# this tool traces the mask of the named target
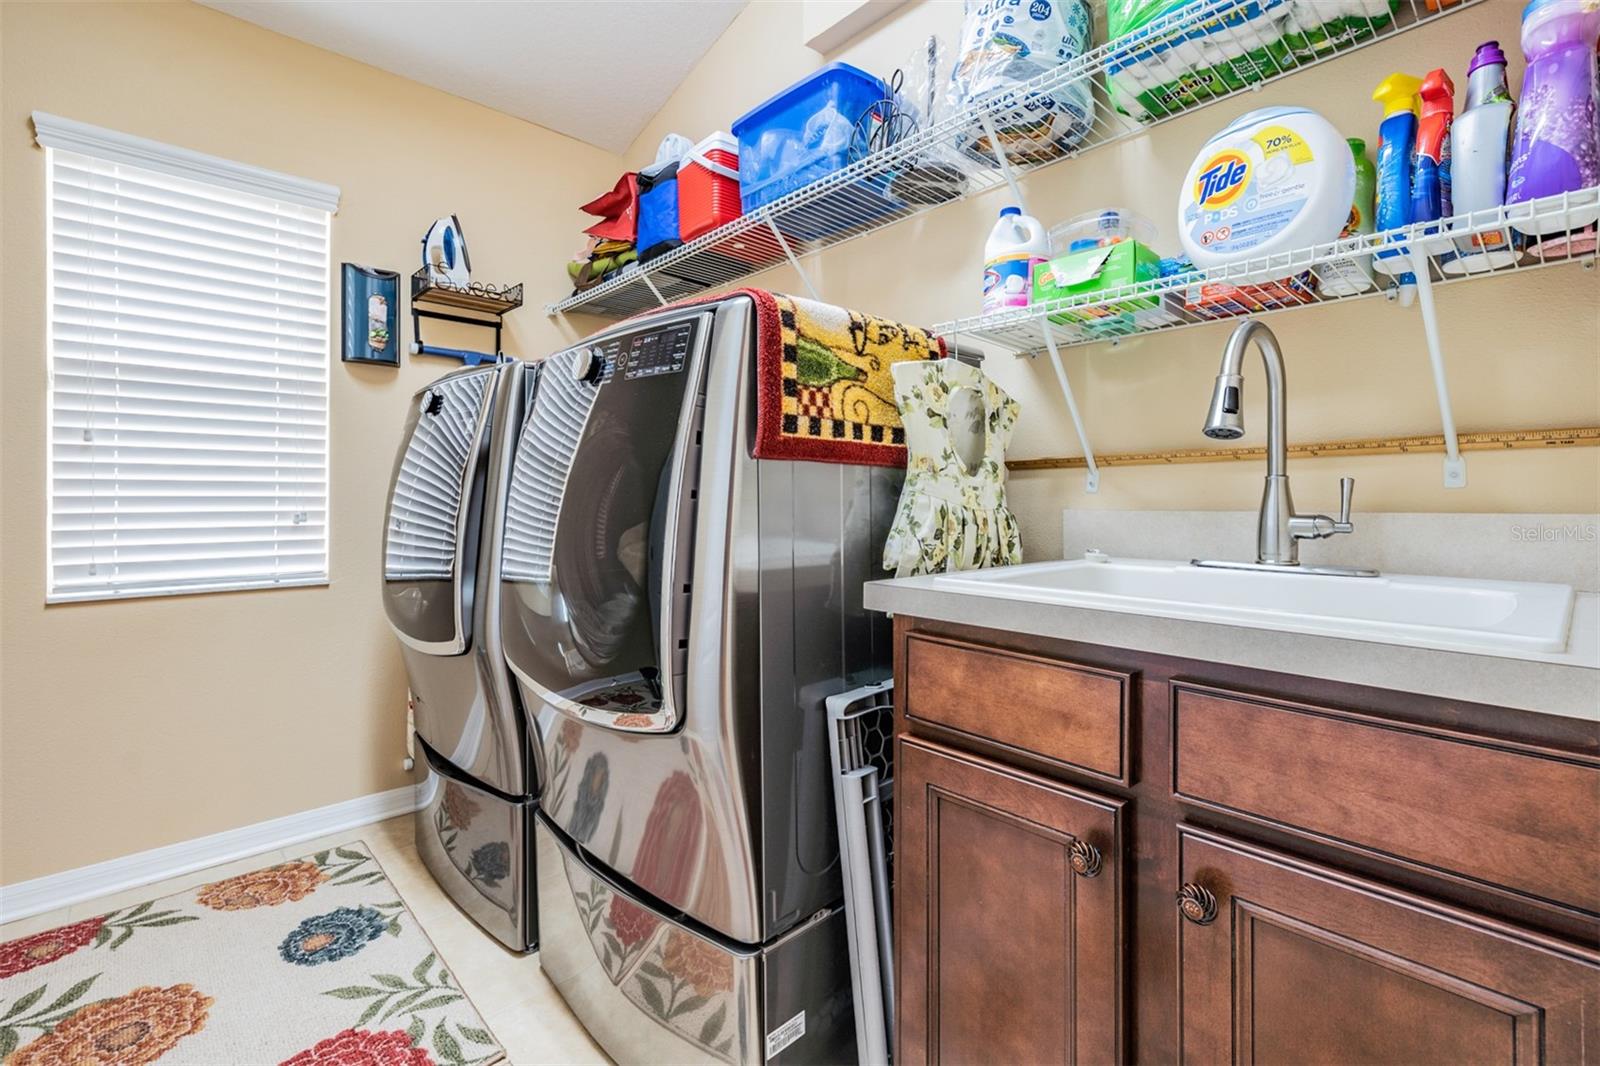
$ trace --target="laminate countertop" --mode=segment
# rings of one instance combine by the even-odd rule
[[[868,582],[864,588],[864,606],[873,610],[980,627],[1427,695],[1433,697],[1521,709],[1600,722],[1600,593],[1577,592],[1566,652],[1515,657],[1418,648],[1360,640],[1100,610],[984,594],[970,586],[955,588],[930,576]]]

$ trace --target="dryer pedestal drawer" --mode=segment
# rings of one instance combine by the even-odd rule
[[[541,816],[535,818],[537,892],[542,934],[539,965],[592,1036],[617,1063],[720,1063],[750,1066],[843,1062],[854,1060],[854,1021],[846,947],[846,925],[842,908],[825,911],[763,946],[738,944],[663,908],[626,887]]]
[[[417,853],[440,887],[474,922],[514,951],[528,951],[538,947],[538,919],[533,907],[531,833],[536,804],[531,800],[515,802],[474,785],[424,744],[418,744],[429,771],[418,788],[424,801],[414,816]]]

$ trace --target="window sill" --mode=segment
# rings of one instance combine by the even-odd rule
[[[46,605],[93,602],[104,602],[213,593],[329,586],[330,580],[326,574],[277,580],[251,580],[232,582],[214,582],[157,586],[121,590],[98,589],[49,594],[46,599]]]

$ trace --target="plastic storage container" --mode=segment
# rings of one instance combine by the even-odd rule
[[[1204,144],[1180,189],[1177,221],[1184,252],[1201,269],[1266,256],[1335,240],[1347,219],[1355,191],[1355,165],[1351,149],[1339,131],[1320,114],[1303,107],[1268,107],[1240,116]]]
[[[728,133],[719,131],[697,143],[678,170],[679,236],[687,242],[741,216],[738,142]]]
[[[670,164],[653,175],[639,174],[639,208],[636,245],[641,262],[665,253],[681,244],[679,221],[678,165]]]
[[[863,154],[872,121],[868,116],[889,93],[882,80],[846,63],[836,62],[822,68],[739,118],[731,126],[738,143],[741,204],[747,213],[844,168],[853,158],[853,146]],[[862,182],[839,189],[785,216],[780,225],[788,235],[801,240],[820,239],[897,210],[900,204],[886,194],[886,185]]]
[[[1153,222],[1135,212],[1121,208],[1110,208],[1102,210],[1084,213],[1050,228],[1051,250],[1057,255],[1101,247],[1132,239],[1151,247],[1156,243],[1157,231]]]

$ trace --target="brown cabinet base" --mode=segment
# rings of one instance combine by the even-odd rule
[[[896,868],[897,1062],[987,1062],[1600,1063],[1600,725],[1580,721],[900,617],[895,623],[898,755]]]

